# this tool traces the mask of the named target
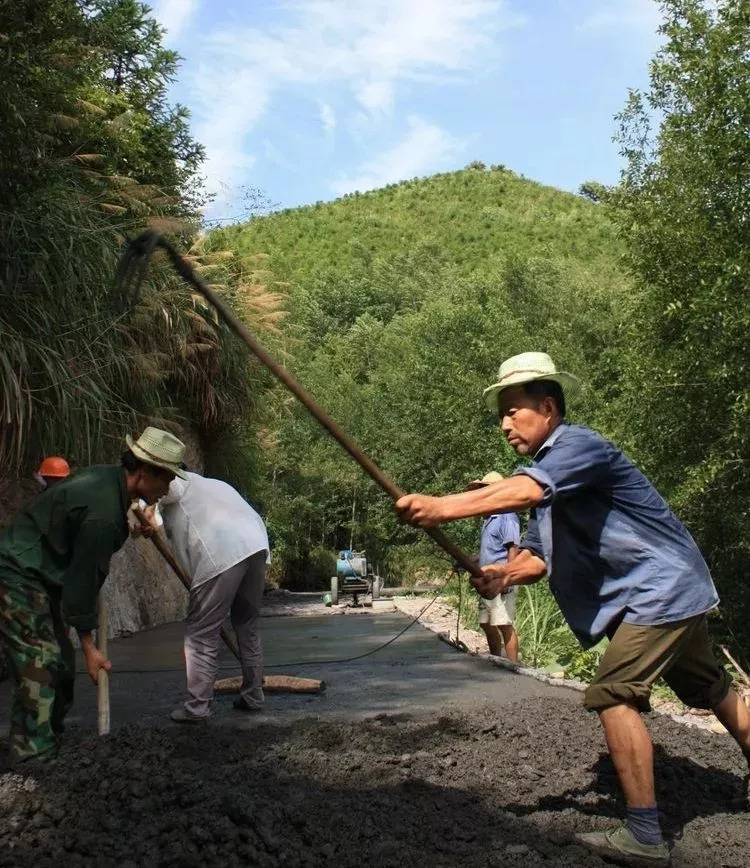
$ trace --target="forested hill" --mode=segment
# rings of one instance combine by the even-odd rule
[[[244,254],[262,252],[269,254],[271,267],[279,278],[292,279],[327,266],[341,271],[365,253],[382,256],[408,252],[419,246],[432,245],[463,273],[488,271],[511,256],[548,255],[598,261],[605,268],[616,264],[618,248],[613,226],[591,201],[520,177],[502,166],[485,167],[476,162],[464,170],[406,181],[367,193],[355,193],[331,202],[282,211],[216,232],[224,245]]]
[[[543,349],[590,384],[573,408],[597,420],[617,388],[612,349],[632,293],[620,267],[622,251],[614,229],[601,208],[589,200],[537,184],[506,169],[473,164],[466,169],[267,216],[211,233],[206,249],[233,250],[257,283],[283,285],[288,312],[283,327],[284,362],[323,406],[402,487],[436,492],[454,490],[491,469],[509,471],[514,464],[481,400],[482,388],[492,381],[503,358],[524,350]],[[275,540],[275,562],[284,582],[320,586],[331,568],[327,554],[351,542],[368,550],[398,580],[430,554],[411,543],[421,537],[396,525],[390,505],[343,452],[280,390],[269,404],[260,457],[261,475],[249,492],[266,512]],[[473,547],[476,527],[471,523],[454,531]]]

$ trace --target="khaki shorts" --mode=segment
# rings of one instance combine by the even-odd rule
[[[726,696],[731,685],[731,679],[714,655],[709,642],[705,614],[660,626],[641,626],[622,622],[614,633],[593,680],[585,692],[584,706],[589,710],[600,711],[622,704],[629,704],[641,711],[650,711],[650,695],[653,684],[661,676],[685,705],[695,708],[711,709],[717,706]]]
[[[480,624],[488,624],[492,626],[503,626],[512,625],[515,618],[516,606],[517,589],[513,589],[510,593],[503,595],[499,595],[491,600],[486,600],[480,596],[478,611]]]

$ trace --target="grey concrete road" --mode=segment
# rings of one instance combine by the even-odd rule
[[[248,715],[233,710],[230,696],[215,699],[212,725],[246,728],[258,723],[283,722],[308,715],[359,719],[381,713],[406,715],[443,712],[491,702],[501,708],[504,703],[534,696],[560,697],[570,693],[535,681],[458,652],[417,623],[388,647],[357,661],[346,660],[379,647],[405,627],[410,620],[401,614],[264,617],[261,622],[267,672],[324,679],[328,689],[321,695],[269,694],[265,713]],[[110,642],[110,657],[114,666],[111,678],[111,717],[113,730],[123,724],[169,725],[167,714],[184,700],[184,678],[182,648],[183,625],[176,622]],[[82,670],[77,677],[75,706],[67,719],[71,727],[96,728],[96,690]],[[0,732],[7,733],[10,693],[10,683],[0,685]],[[219,678],[240,673],[235,659],[223,648],[220,658]]]

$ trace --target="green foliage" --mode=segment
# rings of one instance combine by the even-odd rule
[[[457,615],[460,619],[460,626],[466,629],[478,631],[480,628],[478,617],[478,596],[472,587],[465,572],[460,574],[453,573],[440,592],[441,596],[451,607],[455,608]]]
[[[319,587],[321,582],[325,585],[327,580],[328,587],[330,587],[330,578],[336,574],[336,555],[326,548],[319,546],[315,546],[310,553],[310,567],[309,574],[314,584],[313,587]]]
[[[176,71],[177,56],[161,47],[161,31],[144,4],[126,0],[20,0],[4,4],[0,13],[0,116],[0,380],[0,459],[7,474],[25,470],[44,452],[60,452],[80,464],[111,458],[121,450],[123,434],[148,422],[179,428],[187,418],[207,444],[238,422],[238,406],[253,414],[252,393],[264,383],[199,298],[192,296],[163,264],[156,263],[137,309],[122,311],[110,291],[124,238],[149,225],[188,245],[197,223],[194,207],[200,196],[196,175],[204,152],[187,134],[185,111],[166,102],[166,87]],[[197,249],[194,263],[209,268],[212,259]],[[226,293],[231,303],[239,304],[237,288]],[[235,288],[237,275],[226,274]]]
[[[553,596],[546,582],[540,582],[536,584],[520,586],[518,593],[515,627],[519,637],[521,657],[525,665],[542,668],[571,654],[578,646],[575,638],[567,625]]]
[[[750,537],[747,531],[750,521],[750,430],[747,424],[750,401],[747,352],[750,323],[750,247],[748,243],[750,218],[750,5],[738,1],[670,0],[663,2],[665,43],[652,62],[650,90],[633,93],[621,118],[621,145],[628,162],[620,188],[611,193],[612,212],[629,242],[628,262],[640,288],[638,304],[628,330],[623,361],[625,391],[613,410],[621,422],[615,423],[634,452],[692,530],[707,557],[724,600],[724,616],[731,628],[746,636],[750,609]]]
[[[614,347],[630,304],[630,289],[617,268],[621,252],[603,210],[583,200],[521,179],[506,170],[474,166],[466,170],[393,186],[373,193],[251,220],[248,224],[210,233],[204,249],[229,247],[242,257],[259,257],[272,276],[283,281],[289,308],[280,350],[288,367],[326,410],[402,488],[436,493],[462,489],[467,481],[493,468],[508,473],[518,464],[483,405],[481,394],[505,356],[529,349],[548,349],[559,362],[581,374],[593,387],[578,396],[573,409],[591,419],[620,389]],[[445,565],[429,559],[434,549],[421,532],[397,524],[390,500],[369,481],[334,441],[283,390],[276,390],[267,409],[266,479],[263,497],[289,582],[304,582],[304,565],[313,544],[335,549],[349,545],[354,507],[354,546],[364,548],[396,583],[406,582],[419,560],[439,573]],[[478,545],[478,526],[472,521],[449,532],[469,550]]]
[[[212,244],[242,253],[269,253],[269,266],[280,279],[307,283],[324,272],[345,273],[359,260],[375,257],[388,260],[393,254],[410,255],[417,250],[429,250],[463,274],[491,272],[510,257],[546,255],[585,262],[592,272],[619,280],[616,259],[621,250],[613,225],[585,200],[521,178],[505,168],[486,170],[471,169],[407,181],[360,195],[348,195],[334,202],[287,210],[212,232]]]
[[[181,209],[193,210],[206,199],[196,177],[204,157],[204,147],[193,140],[188,129],[189,114],[184,106],[168,104],[165,91],[176,76],[179,58],[176,52],[162,46],[163,29],[150,15],[149,6],[137,0],[85,0],[82,4],[87,15],[91,38],[99,65],[97,85],[89,98],[104,110],[109,121],[109,135],[117,138],[117,151],[104,147],[110,163],[119,173],[138,178],[142,184],[152,185],[162,195],[178,194]]]
[[[595,181],[588,181],[581,184],[578,191],[580,195],[592,202],[599,203],[603,201],[607,198],[609,191],[607,187]]]
[[[577,647],[571,650],[567,655],[563,655],[559,661],[563,665],[566,678],[589,684],[593,679],[609,641],[605,639],[600,643],[587,651]]]

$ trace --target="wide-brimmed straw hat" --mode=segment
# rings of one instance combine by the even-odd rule
[[[535,352],[528,352],[511,357],[502,363],[499,370],[497,382],[486,388],[483,392],[484,399],[489,409],[494,412],[498,412],[498,396],[503,390],[529,382],[540,380],[550,380],[558,383],[564,390],[574,388],[579,385],[579,380],[573,375],[564,371],[558,371],[552,359],[547,353]]]
[[[126,444],[135,457],[147,464],[170,471],[182,479],[188,479],[182,468],[185,454],[185,444],[171,433],[154,427],[147,427],[136,441],[129,435],[125,436]]]
[[[501,474],[495,471],[490,471],[480,479],[475,479],[468,483],[467,490],[475,490],[503,480],[504,478]]]

